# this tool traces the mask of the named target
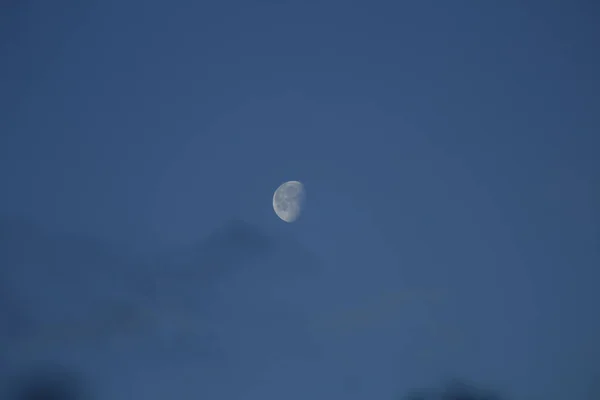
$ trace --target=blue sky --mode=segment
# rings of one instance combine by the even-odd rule
[[[589,382],[597,369],[599,323],[591,318],[598,300],[599,230],[599,58],[595,48],[597,8],[592,2],[360,1],[283,2],[251,1],[210,2],[121,0],[58,5],[40,1],[15,2],[0,12],[0,150],[1,214],[28,218],[55,231],[89,233],[144,250],[196,242],[232,218],[243,218],[272,235],[289,235],[338,271],[347,288],[381,284],[381,290],[439,290],[444,297],[437,315],[466,336],[460,349],[439,339],[439,350],[431,363],[457,373],[495,382],[515,393],[558,396]],[[307,206],[301,220],[285,226],[271,210],[272,192],[285,180],[301,180],[307,187]],[[412,366],[399,360],[396,367],[401,375]]]

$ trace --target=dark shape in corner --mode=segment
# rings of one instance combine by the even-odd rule
[[[38,367],[17,377],[10,387],[8,400],[84,400],[89,399],[81,379],[78,375],[61,366],[55,365],[47,365],[42,367]]]
[[[442,390],[416,390],[409,393],[402,398],[406,400],[500,400],[502,397],[492,391],[482,389],[462,381],[454,380],[444,386]]]

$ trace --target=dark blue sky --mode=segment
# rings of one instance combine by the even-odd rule
[[[57,231],[85,232],[145,249],[197,241],[231,218],[242,218],[273,234],[285,231],[323,259],[352,271],[346,279],[358,283],[382,265],[398,271],[398,287],[434,287],[445,292],[445,305],[466,335],[457,366],[444,367],[510,387],[515,393],[562,394],[589,381],[598,368],[600,326],[593,316],[600,262],[599,227],[600,72],[598,6],[591,1],[501,2],[467,1],[384,1],[227,2],[106,0],[82,2],[12,1],[0,11],[0,213],[24,217]],[[271,210],[271,193],[285,180],[301,180],[307,187],[307,208],[299,222],[285,226]]]

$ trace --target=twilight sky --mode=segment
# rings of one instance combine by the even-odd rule
[[[409,349],[399,350],[395,361],[368,367],[385,377],[408,376],[418,385],[452,373],[496,385],[520,398],[565,398],[570,391],[582,390],[598,372],[600,322],[594,318],[600,262],[600,133],[600,58],[597,47],[599,7],[590,1],[503,2],[461,1],[232,1],[228,2],[111,0],[51,2],[30,0],[8,2],[0,11],[0,215],[26,218],[54,231],[88,233],[147,252],[196,242],[235,217],[244,220],[273,236],[289,236],[336,271],[344,289],[367,286],[384,291],[423,290],[441,295],[435,314],[444,323],[432,340],[433,352],[420,361]],[[307,187],[307,208],[297,223],[286,225],[271,210],[272,192],[285,180],[301,180]],[[385,340],[366,335],[359,346],[403,336],[403,318],[397,309]],[[328,289],[335,298],[337,286]]]

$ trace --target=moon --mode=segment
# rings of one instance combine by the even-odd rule
[[[289,181],[280,185],[274,193],[273,198],[273,208],[278,217],[284,221],[290,223],[296,221],[300,215],[304,205],[305,197],[304,185],[298,181]]]

